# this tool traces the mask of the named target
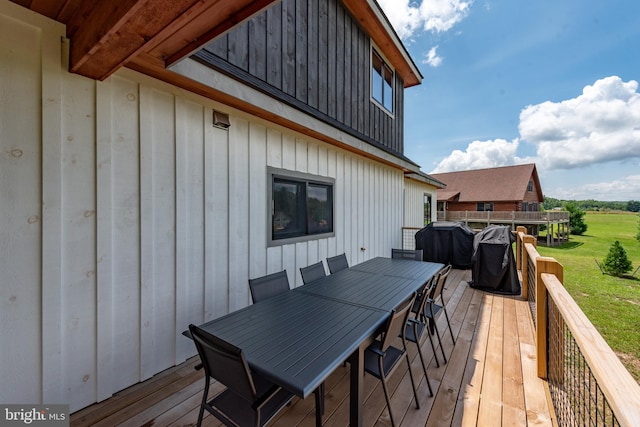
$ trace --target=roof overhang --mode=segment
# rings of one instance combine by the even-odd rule
[[[123,66],[134,63],[138,69],[157,68],[164,69],[202,47],[214,38],[280,0],[125,0],[111,1],[89,0],[40,1],[30,0],[12,0],[13,2],[67,25],[67,36],[70,40],[70,71],[94,79],[103,80]]]
[[[437,189],[444,189],[447,185],[437,180],[429,175],[424,173],[420,171],[408,171],[410,172],[405,172],[404,176],[409,179],[411,179],[433,186]]]
[[[156,74],[193,53],[215,38],[281,0],[122,0],[116,1],[82,0],[43,1],[29,0],[10,0],[15,3],[66,25],[70,46],[69,71],[98,80],[103,80],[125,65],[143,72],[154,69]],[[365,29],[390,63],[403,79],[405,87],[421,84],[422,76],[386,17],[375,0],[343,0],[344,5]]]

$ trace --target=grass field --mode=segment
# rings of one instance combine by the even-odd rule
[[[638,382],[640,382],[640,269],[633,278],[618,278],[602,274],[595,260],[602,264],[613,242],[617,240],[621,243],[633,265],[632,274],[640,264],[640,244],[635,237],[638,231],[638,214],[616,213],[588,213],[584,216],[588,227],[585,234],[581,236],[570,235],[570,242],[558,247],[550,247],[538,246],[538,252],[543,256],[553,257],[564,266],[565,287],[622,361]]]

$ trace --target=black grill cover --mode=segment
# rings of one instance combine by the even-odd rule
[[[501,226],[493,225],[486,228],[475,236],[474,243],[474,249],[471,287],[482,289],[490,292],[515,295],[520,293],[520,287],[512,244],[515,240],[509,226]]]
[[[423,261],[437,262],[446,264],[450,263],[454,268],[465,269],[471,268],[472,264],[474,232],[471,228],[462,223],[442,221],[438,221],[432,223],[420,230],[415,235],[416,249],[423,249]]]

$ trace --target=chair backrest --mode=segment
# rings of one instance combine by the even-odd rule
[[[392,249],[392,258],[401,259],[408,259],[420,261],[423,261],[423,249],[415,250]]]
[[[326,276],[326,273],[322,261],[317,262],[317,263],[310,265],[306,267],[300,268],[301,275],[304,283],[306,284]]]
[[[416,299],[418,301],[417,306],[412,310],[416,315],[416,319],[419,318],[420,314],[424,313],[426,305],[431,296],[433,290],[436,284],[438,274],[436,274],[424,285]]]
[[[327,258],[327,263],[330,273],[332,274],[338,271],[349,268],[349,265],[345,253],[341,254],[333,257]]]
[[[405,326],[407,322],[416,297],[416,292],[415,292],[393,309],[388,320],[386,330],[383,331],[381,343],[381,350],[384,351],[391,345],[396,337],[401,336],[404,344],[405,340]]]
[[[265,276],[253,279],[249,279],[249,285],[253,301],[255,303],[262,301],[278,294],[290,290],[288,278],[286,270],[284,270],[279,272],[270,274]]]
[[[442,294],[447,278],[452,268],[451,264],[444,267],[438,272],[436,276],[437,276],[435,286],[432,287],[432,290],[429,296],[431,300],[434,300]]]
[[[256,390],[251,373],[244,355],[243,351],[239,348],[215,336],[190,323],[189,329],[197,348],[202,363],[205,370],[205,374],[215,379],[240,396],[250,402],[254,402],[257,398]]]

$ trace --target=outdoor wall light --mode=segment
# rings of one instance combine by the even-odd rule
[[[229,115],[215,110],[213,110],[213,125],[216,127],[223,129],[228,129],[230,126]]]

